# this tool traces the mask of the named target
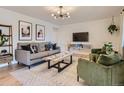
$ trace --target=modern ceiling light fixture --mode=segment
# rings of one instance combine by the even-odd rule
[[[66,18],[70,18],[70,13],[68,12],[64,12],[63,6],[59,6],[59,10],[55,13],[53,13],[50,15],[54,17],[54,19],[60,18],[65,19]]]

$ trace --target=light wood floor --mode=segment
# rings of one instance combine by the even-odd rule
[[[18,69],[20,69],[24,67],[25,66],[18,64],[20,65],[17,64],[13,64],[15,65],[9,65],[5,67],[0,68],[0,86],[18,86],[23,85],[11,75],[9,73]]]

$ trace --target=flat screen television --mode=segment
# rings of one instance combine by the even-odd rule
[[[73,42],[88,42],[89,40],[89,33],[87,32],[79,32],[77,33],[73,33]]]

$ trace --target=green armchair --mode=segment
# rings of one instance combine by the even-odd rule
[[[101,53],[102,49],[98,48],[99,49],[91,49],[91,54],[89,54],[89,58],[91,62],[92,61],[96,62],[98,58],[100,53]]]
[[[110,61],[111,64],[112,64],[112,61],[113,63],[113,65],[110,65],[107,66],[96,62],[91,61],[93,62],[84,59],[80,59],[78,60],[77,71],[77,81],[79,81],[79,78],[84,80],[87,83],[85,84],[96,86],[94,85],[98,86],[101,85],[99,86],[104,86],[119,85],[124,85],[124,62],[123,60],[119,60],[119,62],[114,62],[113,61],[115,61],[115,59],[113,60],[110,58],[109,58],[105,60],[102,60],[102,62],[105,61]],[[108,63],[109,63],[109,62],[105,62]]]

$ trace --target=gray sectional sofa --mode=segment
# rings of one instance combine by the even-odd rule
[[[49,43],[47,42],[44,42],[40,43],[18,43],[17,45],[17,49],[15,51],[15,58],[18,63],[22,63],[28,66],[30,70],[30,67],[31,65],[39,62],[42,61],[42,58],[48,56],[58,53],[60,53],[60,47],[56,47],[56,49],[52,50],[45,51],[45,45]],[[30,53],[30,51],[23,50],[21,46],[29,45],[30,44],[31,46],[35,46],[34,45],[38,47],[38,52],[36,53]]]

